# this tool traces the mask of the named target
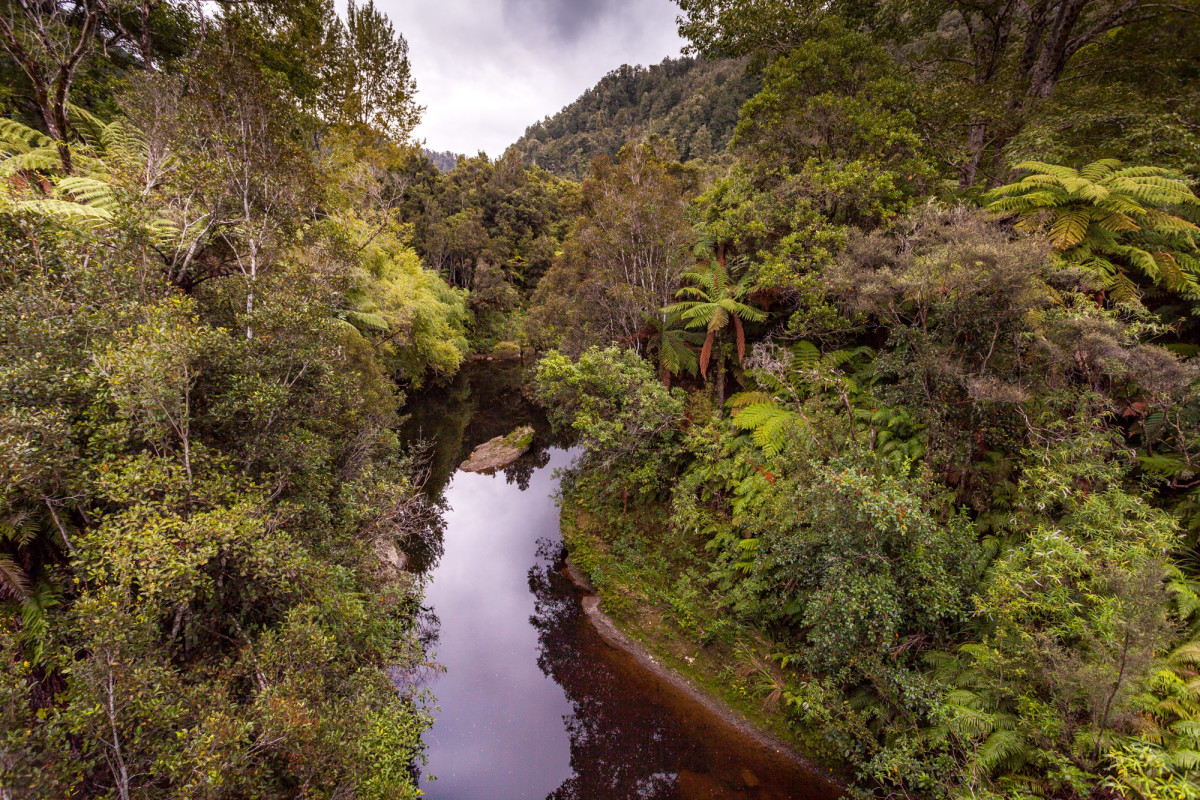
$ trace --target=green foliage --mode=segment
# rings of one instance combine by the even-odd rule
[[[416,87],[408,57],[408,44],[403,35],[397,33],[387,15],[378,10],[372,0],[360,7],[354,0],[349,0],[345,10],[345,19],[337,18],[326,45],[331,53],[320,70],[320,88],[323,110],[335,121],[368,127],[384,132],[398,142],[405,142],[419,121],[423,109],[415,103]]]
[[[1056,252],[1066,263],[1092,273],[1116,302],[1139,302],[1143,291],[1137,283],[1141,282],[1174,293],[1194,302],[1200,299],[1200,227],[1165,210],[1200,205],[1191,189],[1168,170],[1150,167],[1126,167],[1114,159],[1105,159],[1078,169],[1035,162],[1018,163],[1015,168],[1029,173],[1018,182],[992,191],[990,209],[1018,214],[1026,228],[1045,228]]]
[[[127,100],[131,115],[109,122],[72,108],[72,141],[54,141],[15,121],[2,125],[5,180],[0,212],[0,484],[0,786],[23,797],[416,797],[413,770],[429,720],[418,690],[397,690],[386,670],[424,661],[413,627],[420,587],[378,560],[377,544],[408,541],[430,516],[396,440],[399,379],[454,373],[465,349],[466,298],[423,267],[394,220],[386,163],[396,149],[375,135],[323,128],[325,150],[310,152],[298,133],[313,121],[286,82],[238,56],[252,11],[238,8],[215,20],[203,58],[187,63],[188,84],[164,69],[141,77]],[[279,18],[276,34],[297,20],[295,7]],[[358,143],[352,169],[336,159]]]
[[[603,350],[591,348],[575,362],[555,350],[549,353],[537,364],[537,379],[540,396],[556,428],[575,431],[591,469],[608,476],[608,492],[633,490],[638,496],[652,497],[668,488],[679,441],[678,424],[683,418],[684,408],[682,392],[669,390],[658,381],[649,365],[633,351],[610,348]]]
[[[744,105],[732,146],[749,165],[777,181],[794,181],[826,218],[839,223],[879,222],[905,208],[933,177],[933,169],[917,128],[917,88],[898,68],[890,54],[868,36],[852,31],[834,20],[822,23],[812,38],[765,69],[763,90]]]
[[[557,347],[576,356],[591,344],[619,344],[642,350],[648,346],[662,353],[663,332],[672,329],[671,314],[664,309],[672,300],[692,262],[692,232],[685,215],[688,198],[695,192],[696,171],[679,163],[668,143],[656,137],[628,143],[615,160],[597,159],[591,177],[583,184],[583,213],[574,224],[559,255],[534,294],[529,329],[535,345]],[[672,350],[686,361],[678,347]]]
[[[727,175],[719,180],[693,204],[692,214],[705,239],[724,245],[732,253],[750,259],[749,269],[756,274],[756,282],[764,289],[786,292],[800,291],[813,275],[831,263],[836,252],[844,246],[846,235],[844,226],[833,224],[817,210],[805,184],[791,177],[776,183],[759,175],[739,162]]]
[[[444,377],[452,376],[459,368],[467,351],[466,328],[469,318],[466,291],[449,287],[435,272],[426,268],[415,251],[392,230],[376,235],[362,253],[359,281],[346,295],[352,309],[338,315],[374,344],[375,355],[398,379],[420,385],[428,372]]]
[[[797,474],[777,484],[754,521],[747,521],[752,530],[761,529],[755,567],[768,575],[767,600],[799,639],[794,646],[806,664],[823,673],[865,675],[886,693],[888,677],[872,674],[901,653],[912,650],[911,637],[927,637],[964,621],[967,608],[965,588],[971,585],[975,562],[973,530],[964,518],[941,519],[929,508],[928,488],[914,482],[876,477],[853,466],[834,464],[802,478]]]
[[[706,376],[718,337],[726,335],[732,326],[739,364],[744,359],[747,346],[743,322],[763,322],[768,315],[744,302],[752,292],[753,286],[749,276],[743,276],[735,284],[726,266],[714,258],[705,271],[685,273],[681,278],[692,285],[681,288],[677,294],[679,301],[665,309],[665,313],[678,315],[688,328],[706,331],[706,338],[699,357],[699,365],[702,375]]]
[[[431,268],[440,273],[453,285],[472,290],[471,304],[481,328],[490,318],[510,313],[522,298],[521,293],[531,292],[552,264],[579,206],[578,187],[537,167],[525,168],[516,154],[508,153],[493,163],[484,155],[462,159],[441,171],[425,156],[409,160],[399,172],[408,182],[401,208],[402,218],[413,224],[413,245]]]
[[[511,147],[527,164],[539,166],[557,175],[578,180],[585,178],[595,157],[614,157],[631,138],[658,135],[671,143],[682,160],[711,160],[721,155],[730,141],[741,105],[759,89],[759,79],[747,73],[745,61],[708,61],[687,58],[666,60],[649,68],[624,66],[609,73],[595,86],[557,114],[529,127],[522,138]]]

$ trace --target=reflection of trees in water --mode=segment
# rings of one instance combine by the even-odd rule
[[[522,425],[530,425],[536,430],[530,452],[502,472],[507,482],[516,485],[523,491],[528,489],[532,475],[550,462],[550,448],[566,446],[566,439],[554,434],[544,414],[527,393],[527,369],[517,366],[476,365],[465,368],[447,385],[431,388],[411,398],[405,409],[407,419],[401,430],[402,438],[412,447],[424,446],[429,470],[424,490],[441,511],[445,508],[445,490],[459,465],[475,447],[496,437],[506,435]],[[405,550],[410,559],[410,569],[419,574],[427,574],[435,567],[442,554],[443,527],[440,522],[431,526],[428,536],[421,537]]]
[[[547,466],[551,459],[550,448],[544,443],[539,446],[535,446],[512,465],[502,471],[508,484],[516,484],[522,492],[528,490],[532,476],[537,471]]]
[[[570,737],[572,775],[547,800],[608,800],[615,798],[663,799],[681,797],[677,772],[684,769],[704,770],[705,755],[696,751],[666,716],[628,692],[620,677],[609,668],[598,652],[587,652],[604,645],[581,635],[583,610],[573,587],[562,569],[562,544],[542,539],[539,549],[539,563],[529,571],[529,585],[535,596],[535,612],[530,621],[539,633],[539,667],[563,688],[574,710],[564,721]]]

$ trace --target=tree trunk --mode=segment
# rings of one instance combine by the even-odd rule
[[[724,409],[726,386],[726,361],[723,348],[724,344],[724,336],[719,336],[715,348],[715,354],[718,363],[717,366],[716,386],[717,392],[718,410]]]
[[[987,123],[978,120],[970,125],[968,137],[968,145],[969,157],[960,168],[960,175],[959,188],[964,190],[972,187],[976,182],[986,143]]]

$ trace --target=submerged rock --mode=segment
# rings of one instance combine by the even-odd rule
[[[466,472],[487,473],[509,466],[527,452],[532,444],[535,430],[529,426],[523,426],[505,436],[497,437],[477,447],[466,461],[459,468]]]

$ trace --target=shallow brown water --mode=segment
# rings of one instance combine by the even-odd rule
[[[554,492],[558,483],[553,472],[570,464],[569,451],[553,442],[543,423],[512,386],[513,374],[490,372],[463,376],[474,388],[459,387],[418,411],[412,426],[456,437],[456,443],[438,442],[443,464],[455,464],[473,445],[525,423],[535,422],[539,433],[534,452],[505,473],[492,476],[459,473],[431,478],[446,503],[441,544],[429,553],[426,623],[430,651],[444,670],[428,682],[440,709],[426,739],[428,761],[421,787],[434,800],[580,800],[752,798],[827,800],[836,794],[825,782],[741,735],[601,639],[584,616],[578,592],[565,574]]]

